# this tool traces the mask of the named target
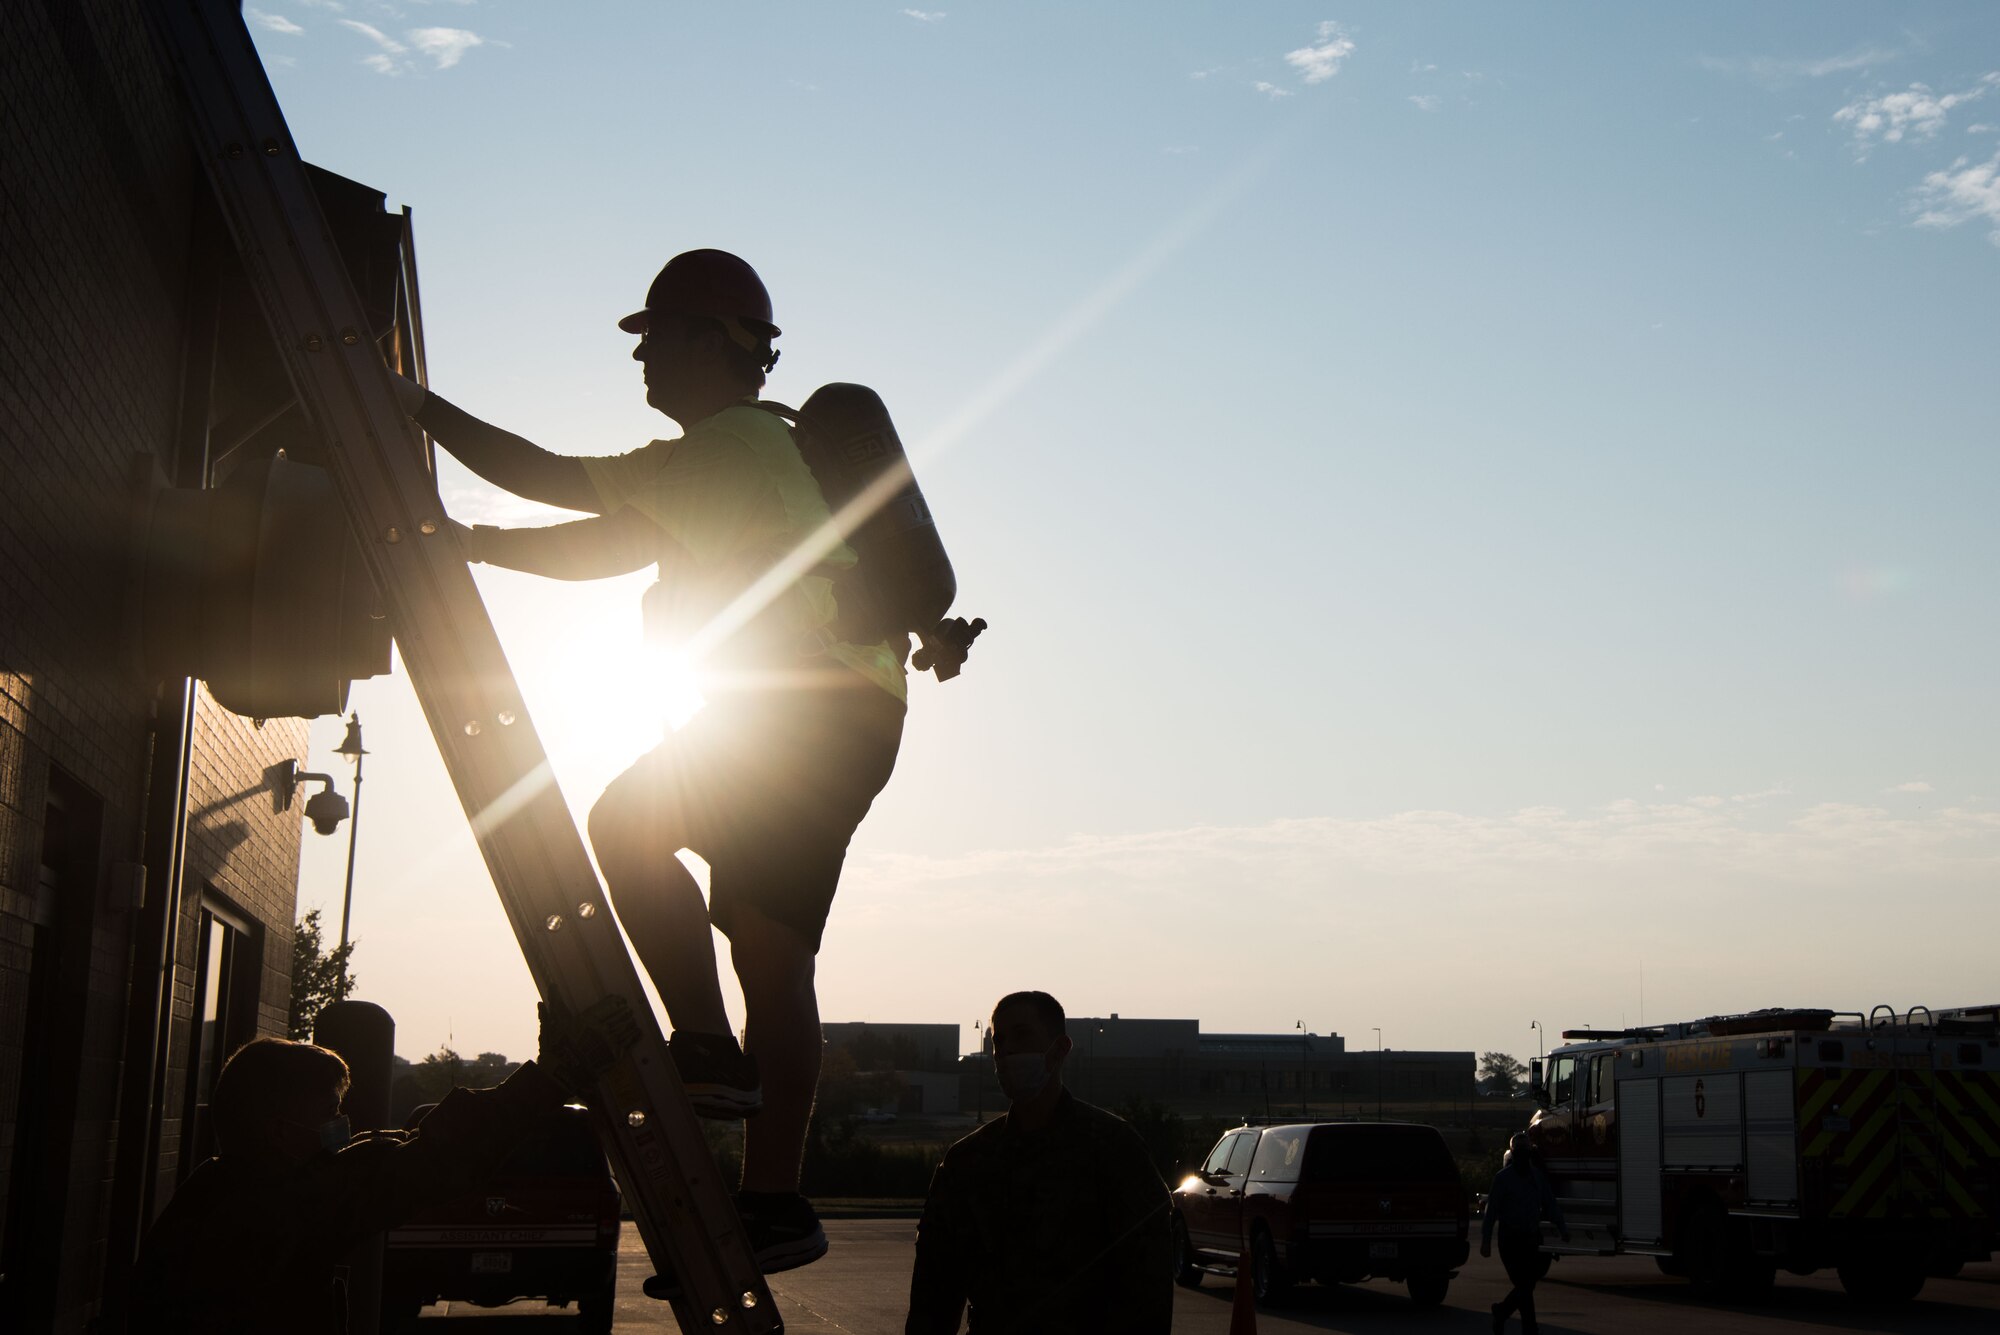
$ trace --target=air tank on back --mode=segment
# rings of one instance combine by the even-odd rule
[[[853,528],[847,540],[857,553],[862,580],[842,583],[840,595],[844,603],[860,595],[875,605],[859,613],[886,634],[909,633],[930,637],[949,610],[956,593],[955,577],[938,529],[908,463],[907,456],[880,395],[865,386],[833,382],[816,391],[801,405],[794,439],[836,517],[865,492],[880,503]]]

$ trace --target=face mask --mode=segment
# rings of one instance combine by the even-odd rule
[[[1002,1090],[1012,1102],[1018,1103],[1030,1099],[1044,1087],[1048,1079],[1047,1052],[1029,1052],[996,1057],[997,1076]]]
[[[317,1129],[319,1143],[321,1150],[327,1153],[336,1153],[348,1145],[351,1139],[351,1129],[348,1116],[340,1115],[320,1125]]]

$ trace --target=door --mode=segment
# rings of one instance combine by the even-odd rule
[[[1255,1133],[1245,1131],[1226,1136],[1219,1141],[1201,1167],[1194,1185],[1178,1194],[1178,1201],[1192,1245],[1198,1248],[1219,1251],[1231,1251],[1231,1242],[1222,1232],[1224,1226],[1222,1205],[1228,1185],[1227,1168],[1236,1145],[1246,1141],[1254,1141]]]
[[[1248,1244],[1244,1231],[1244,1198],[1253,1156],[1261,1133],[1256,1131],[1239,1133],[1223,1171],[1224,1181],[1218,1195],[1214,1198],[1219,1244],[1233,1255],[1239,1253]]]
[[[1241,1214],[1244,1186],[1259,1133],[1255,1131],[1239,1131],[1219,1142],[1203,1165],[1198,1186],[1181,1199],[1192,1245],[1233,1258],[1241,1249]]]
[[[1612,1244],[1617,1202],[1617,1109],[1614,1081],[1617,1052],[1600,1052],[1579,1060],[1577,1075],[1577,1108],[1567,1180],[1557,1187],[1575,1243],[1609,1248]]]

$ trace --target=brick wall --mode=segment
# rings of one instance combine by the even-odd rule
[[[68,1159],[60,1197],[61,1252],[50,1319],[55,1330],[80,1330],[96,1308],[104,1270],[109,1190],[127,1007],[158,981],[132,959],[133,912],[103,893],[142,852],[155,689],[137,671],[129,615],[133,457],[172,452],[181,396],[191,220],[200,183],[180,134],[181,114],[133,0],[14,0],[0,7],[0,327],[0,671],[0,1219],[26,1188],[13,1179],[23,1065],[35,1042],[26,1025],[36,951],[50,939],[48,893],[37,899],[48,783],[57,770],[102,806],[95,850],[98,886],[65,886],[60,929],[72,937],[63,976],[77,985],[64,1004],[81,1050],[56,1054],[55,1066],[74,1087],[62,1125],[44,1127],[34,1154]],[[188,870],[176,974],[174,1063],[185,1064],[197,912],[203,892],[218,895],[259,926],[258,1028],[283,1032],[299,845],[298,814],[273,810],[266,767],[305,754],[305,725],[285,719],[258,728],[201,698],[195,721]],[[169,1123],[161,1178],[174,1180],[176,1123]],[[183,1072],[171,1069],[166,1107],[179,1113]],[[21,1288],[0,1289],[0,1326]]]

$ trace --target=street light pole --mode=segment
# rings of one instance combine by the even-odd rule
[[[1378,1099],[1378,1121],[1382,1121],[1383,1115],[1382,1101],[1383,1097],[1383,1060],[1382,1031],[1380,1027],[1373,1027],[1378,1039],[1377,1087]]]
[[[346,735],[335,753],[348,757],[354,765],[354,784],[350,822],[350,843],[347,863],[340,937],[340,947],[345,948],[349,942],[352,894],[354,881],[356,847],[361,803],[362,759],[368,753],[362,743],[361,727],[357,711],[350,714]],[[346,964],[343,956],[342,969],[343,982],[346,976]]]
[[[1310,1120],[1308,1097],[1307,1066],[1309,1055],[1308,1035],[1301,1020],[1295,1023],[1301,1034],[1301,1077],[1300,1081],[1301,1101],[1301,1114],[1303,1119]]]

